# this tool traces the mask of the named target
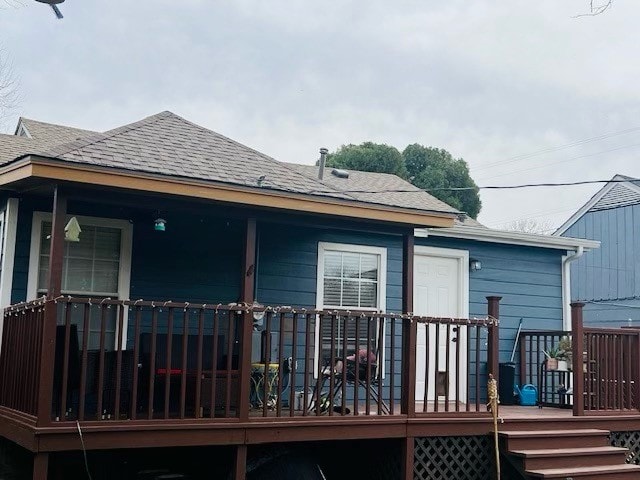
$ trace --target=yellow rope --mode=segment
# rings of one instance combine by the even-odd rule
[[[493,374],[489,374],[488,389],[488,396],[489,400],[488,407],[492,414],[494,426],[494,435],[496,470],[496,480],[500,480],[501,477],[500,468],[499,440],[498,439],[498,408],[499,400],[497,384]]]

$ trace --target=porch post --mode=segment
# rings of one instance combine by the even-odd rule
[[[32,480],[48,480],[48,473],[49,453],[36,453],[33,458],[33,465]]]
[[[64,224],[67,206],[67,198],[57,185],[54,190],[52,214],[52,229],[50,246],[48,280],[47,285],[47,295],[48,301],[45,306],[43,331],[41,347],[40,370],[38,401],[38,416],[37,423],[39,427],[51,423],[51,416],[55,354],[55,347],[57,316],[57,309],[53,299],[60,295],[61,291],[64,241]]]
[[[249,415],[251,354],[253,322],[252,313],[248,312],[243,315],[241,343],[239,354],[239,386],[238,390],[239,398],[239,418],[247,422]],[[240,302],[252,304],[255,298],[255,277],[256,245],[257,231],[255,218],[247,218],[246,223],[244,245],[245,246],[242,264],[242,273]]]
[[[499,319],[499,303],[502,297],[496,296],[488,296],[488,318],[495,320],[495,323],[489,327],[487,353],[487,374],[493,374],[494,377],[499,386],[499,327],[497,322]]]
[[[405,414],[410,417],[415,416],[416,362],[417,324],[407,320],[403,322],[402,333],[403,340],[402,357],[402,386],[401,413]],[[414,244],[415,239],[413,229],[403,235],[403,261],[402,314],[412,314],[414,309],[413,300],[414,266]]]
[[[584,384],[583,361],[584,344],[583,325],[583,310],[584,303],[574,302],[571,305],[572,336],[573,387],[573,416],[580,416],[584,415]]]
[[[233,480],[246,480],[246,469],[247,453],[248,449],[247,445],[238,445],[236,448],[234,459],[232,477]]]

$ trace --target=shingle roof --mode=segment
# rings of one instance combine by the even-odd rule
[[[34,128],[43,138],[26,139],[4,135],[11,138],[10,146],[3,149],[3,141],[0,137],[0,164],[7,163],[19,156],[31,154],[75,163],[231,184],[235,185],[377,204],[421,211],[455,214],[457,210],[393,175],[358,172],[353,172],[350,182],[333,181],[329,178],[322,182],[309,172],[316,167],[295,165],[281,162],[217,133],[192,123],[170,112],[165,111],[134,123],[101,133],[62,128],[59,137],[73,141],[52,143],[57,126],[28,120],[27,129]],[[356,192],[364,188],[351,188],[357,185],[367,185],[371,192]],[[398,192],[392,190],[411,190]]]
[[[360,201],[401,207],[455,213],[459,213],[456,209],[393,174],[354,171],[350,170],[348,178],[340,178],[332,174],[332,168],[326,168],[322,180],[317,179],[319,167],[311,165],[290,164],[291,167],[327,187],[335,189],[346,193]]]
[[[52,145],[74,141],[80,138],[96,133],[92,131],[77,128],[58,125],[34,120],[21,117],[18,124],[22,125],[28,132],[32,139],[37,139]]]

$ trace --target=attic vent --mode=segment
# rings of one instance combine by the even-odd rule
[[[339,169],[333,169],[331,173],[335,176],[339,178],[349,178],[349,173],[347,170]]]

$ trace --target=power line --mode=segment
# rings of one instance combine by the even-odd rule
[[[583,145],[585,144],[635,132],[640,130],[640,126],[632,128],[610,133],[572,142],[555,147],[551,147],[542,149],[526,154],[517,155],[503,160],[486,164],[473,169],[475,171],[486,169],[499,165],[503,165],[528,159],[537,156],[558,151]]]
[[[616,180],[608,179],[606,180],[590,180],[570,182],[556,182],[536,183],[509,185],[493,185],[479,186],[457,187],[438,187],[422,189],[418,188],[410,189],[365,190],[350,189],[343,192],[347,194],[352,193],[366,193],[371,194],[394,193],[415,193],[441,191],[456,191],[479,190],[517,189],[535,187],[550,187],[571,186],[608,183],[625,183],[637,181],[636,179],[626,180]],[[308,194],[335,194],[337,190],[310,190]]]
[[[587,154],[577,156],[540,165],[534,166],[528,168],[485,177],[481,177],[480,180],[485,179],[497,178],[514,174],[521,173],[546,167],[569,162],[580,159],[587,158],[628,148],[636,147],[640,146],[640,142],[635,144],[627,145],[613,148],[598,152]]]

